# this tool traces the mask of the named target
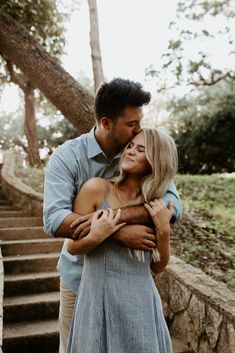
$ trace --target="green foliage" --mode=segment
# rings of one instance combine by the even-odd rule
[[[18,145],[22,146],[23,142],[23,124],[22,113],[19,111],[15,112],[17,113],[11,114],[3,114],[3,112],[0,116],[1,125],[0,134],[0,148],[5,150],[6,149],[10,149],[14,147],[16,145]]]
[[[21,155],[23,154],[15,153],[15,175],[27,185],[37,192],[42,193],[43,193],[44,184],[44,180],[45,168],[46,167],[42,166],[39,168],[34,167],[24,166],[24,157]]]
[[[177,145],[179,157],[179,173],[204,174],[209,174],[217,172],[233,172],[235,169],[235,141],[234,137],[235,115],[235,91],[229,87],[224,88],[221,84],[213,87],[202,90],[197,97],[190,96],[171,102],[172,115],[175,119],[175,123],[171,124],[171,133]]]
[[[72,139],[78,136],[78,132],[70,122],[62,116],[60,115],[54,115],[56,116],[50,118],[50,125],[45,127],[41,125],[38,125],[38,136],[40,148],[45,149],[47,150],[47,154],[51,154],[56,147],[60,145],[66,141],[70,139]]]
[[[223,234],[223,240],[227,242],[228,244],[235,240],[235,177],[227,177],[222,175],[218,175],[177,175],[176,181],[179,192],[182,198],[185,209],[192,214],[196,209],[197,215],[203,216],[202,226],[212,228]]]
[[[58,11],[56,1],[46,0],[10,0],[6,1],[4,0],[0,0],[0,9],[1,9],[10,15],[18,22],[24,26],[29,32],[33,36],[43,45],[44,45],[51,54],[56,55],[60,55],[63,53],[64,41],[64,37],[63,33],[64,31],[63,22],[66,16]]]
[[[169,27],[172,33],[167,50],[162,56],[163,61],[162,66],[162,71],[160,77],[156,75],[157,79],[161,81],[159,91],[166,88],[183,84],[199,86],[214,84],[222,80],[226,80],[228,82],[235,81],[235,72],[234,65],[226,66],[229,57],[234,56],[234,21],[235,13],[234,0],[186,0],[178,2],[176,13],[176,19],[170,23]],[[214,60],[214,48],[218,48],[221,61]],[[153,73],[154,68],[152,68],[146,75]]]
[[[47,107],[47,112],[50,117],[46,119],[48,124],[41,124],[39,120],[37,123],[38,142],[41,153],[42,160],[52,153],[55,148],[67,140],[77,137],[77,131],[71,123],[60,114],[53,110]],[[24,133],[23,118],[23,114],[22,110],[19,110],[13,114],[7,114],[1,113],[0,118],[2,128],[0,130],[0,148],[5,150],[8,149],[15,149],[15,145],[22,148],[18,151],[26,151],[27,143]],[[46,105],[46,101],[44,101],[45,107]]]

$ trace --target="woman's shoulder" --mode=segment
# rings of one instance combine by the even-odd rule
[[[83,195],[89,198],[92,198],[96,205],[100,203],[103,199],[106,191],[107,180],[99,177],[94,177],[90,179],[83,184],[81,191]]]
[[[83,184],[83,188],[87,190],[88,191],[92,191],[96,192],[100,190],[100,189],[104,189],[107,182],[107,180],[103,178],[97,177],[93,177],[88,180]]]
[[[75,200],[75,202],[76,206],[82,208],[81,207],[85,206],[84,203],[87,205],[89,204],[95,210],[99,206],[103,199],[105,194],[106,186],[106,180],[98,177],[95,177],[88,180],[84,183]]]

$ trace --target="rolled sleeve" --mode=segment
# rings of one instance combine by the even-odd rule
[[[67,216],[72,213],[72,206],[74,198],[76,194],[75,179],[76,179],[75,172],[73,165],[71,152],[63,145],[55,151],[51,157],[45,174],[44,191],[44,208],[43,212],[44,226],[44,230],[48,235],[53,236],[55,232]]]
[[[162,198],[163,202],[167,205],[168,205],[169,201],[172,201],[174,210],[174,216],[172,220],[174,222],[180,219],[182,215],[183,210],[182,205],[179,194],[175,185],[174,181],[173,180],[169,183],[167,191],[163,197]]]

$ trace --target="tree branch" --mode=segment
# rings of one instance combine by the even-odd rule
[[[228,72],[216,78],[214,78],[214,74],[212,72],[211,77],[211,78],[206,80],[199,72],[198,74],[200,78],[199,81],[190,81],[189,84],[199,87],[200,86],[211,86],[219,82],[220,81],[224,80],[229,81],[235,81],[235,73],[234,75],[230,72]]]
[[[6,62],[6,68],[10,76],[10,82],[11,82],[19,86],[23,91],[25,94],[26,87],[20,80],[17,76],[15,72],[12,64],[10,60],[6,59],[5,58]]]

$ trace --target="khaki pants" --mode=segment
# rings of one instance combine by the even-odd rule
[[[66,353],[67,344],[68,340],[71,322],[76,296],[70,289],[69,290],[61,277],[60,282],[60,299],[59,320],[59,339],[60,337],[59,353]]]

